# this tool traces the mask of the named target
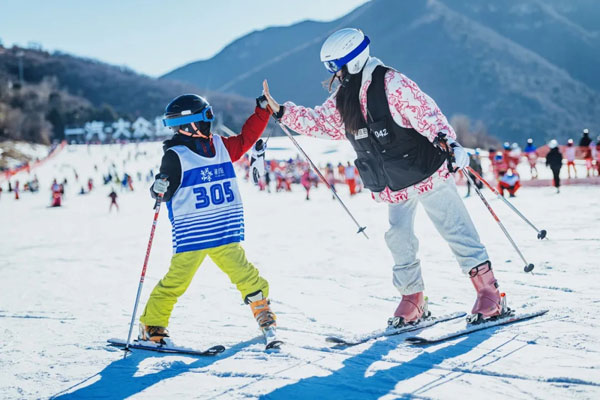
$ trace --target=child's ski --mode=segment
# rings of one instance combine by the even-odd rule
[[[167,344],[160,344],[150,341],[142,341],[134,340],[129,346],[129,348],[153,351],[164,353],[193,355],[198,356],[214,356],[221,353],[225,350],[225,347],[221,345],[217,345],[204,350],[197,350],[189,348],[169,345]],[[109,345],[122,348],[126,347],[126,341],[113,338],[108,340]]]

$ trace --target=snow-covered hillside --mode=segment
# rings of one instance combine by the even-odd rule
[[[136,145],[70,146],[35,171],[42,189],[38,194],[23,193],[18,202],[5,191],[0,198],[0,333],[0,399],[71,398],[346,399],[434,398],[600,399],[600,188],[566,185],[558,196],[552,187],[522,188],[512,202],[537,225],[548,230],[548,240],[537,241],[535,232],[487,191],[491,203],[529,261],[537,265],[532,274],[523,273],[523,264],[476,195],[464,200],[489,252],[510,306],[527,310],[550,309],[546,316],[509,326],[487,330],[441,344],[422,348],[403,344],[404,336],[389,337],[346,349],[334,349],[323,339],[330,334],[351,335],[383,327],[400,299],[392,283],[392,260],[382,237],[387,228],[387,208],[363,193],[351,198],[342,188],[341,197],[362,225],[366,225],[370,240],[356,234],[356,227],[321,184],[307,202],[299,185],[289,193],[266,193],[239,179],[246,212],[246,254],[270,283],[273,310],[277,313],[280,336],[286,343],[279,352],[266,353],[251,313],[225,275],[207,258],[175,308],[169,329],[175,343],[199,349],[222,343],[228,350],[214,358],[165,355],[136,350],[125,359],[122,351],[105,346],[109,337],[126,337],[154,211],[145,176],[159,164],[162,151],[159,142]],[[450,251],[420,208],[416,226],[431,312],[435,314],[470,310],[476,296],[468,278],[462,275]],[[171,254],[171,226],[163,208],[160,215],[142,297],[142,308],[155,284],[167,270]],[[102,186],[102,177],[114,163],[114,170],[134,176],[134,192],[117,190],[120,212],[108,213],[110,185]],[[301,142],[318,163],[347,161],[348,149],[311,139]],[[51,179],[69,179],[63,208],[48,208]],[[289,152],[288,138],[271,138],[268,158]],[[96,188],[86,195],[76,194],[91,176]],[[27,174],[15,177],[27,181]]]

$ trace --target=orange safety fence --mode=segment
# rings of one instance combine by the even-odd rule
[[[6,170],[0,173],[0,180],[9,180],[13,176],[21,172],[26,171],[29,173],[32,170],[42,165],[49,160],[55,157],[59,153],[63,150],[67,143],[66,141],[63,141],[53,149],[45,158],[41,159],[31,162],[27,162],[19,167]]]

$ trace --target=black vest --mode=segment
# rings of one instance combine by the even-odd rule
[[[368,122],[355,134],[347,132],[346,135],[357,154],[355,163],[365,187],[374,192],[379,192],[388,187],[393,191],[397,191],[413,185],[431,176],[446,160],[445,154],[431,143],[427,138],[412,128],[403,128],[395,123],[390,111],[384,84],[384,77],[388,68],[378,65],[372,75],[372,81],[367,92],[367,114]]]

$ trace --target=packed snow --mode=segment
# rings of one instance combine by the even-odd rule
[[[545,316],[503,327],[489,329],[433,346],[417,347],[404,343],[405,335],[383,338],[348,348],[337,348],[324,341],[329,334],[352,336],[384,327],[401,297],[392,284],[392,259],[382,237],[387,229],[387,206],[373,201],[367,191],[350,198],[344,185],[338,188],[341,197],[360,223],[367,226],[368,239],[356,233],[356,227],[322,184],[306,202],[302,186],[294,185],[291,192],[263,193],[238,173],[246,214],[246,254],[270,283],[272,308],[278,315],[279,336],[286,342],[280,350],[266,352],[253,316],[225,275],[207,258],[175,307],[169,329],[176,344],[201,349],[222,343],[227,351],[215,357],[165,355],[136,349],[124,359],[123,351],[107,346],[108,337],[126,338],[154,212],[146,178],[150,168],[156,171],[162,152],[160,143],[119,145],[71,145],[41,167],[13,177],[24,181],[37,174],[42,189],[38,194],[23,193],[18,201],[5,189],[0,198],[1,243],[0,248],[1,296],[0,399],[69,398],[340,399],[568,398],[573,399],[600,399],[600,228],[599,186],[564,186],[558,195],[552,187],[523,187],[511,202],[540,228],[548,230],[548,240],[537,240],[535,231],[488,191],[483,191],[528,260],[536,266],[532,274],[523,273],[523,264],[477,195],[464,199],[490,255],[502,290],[506,292],[509,306],[525,312],[550,309]],[[422,209],[418,210],[416,227],[430,307],[434,315],[471,310],[476,293]],[[142,309],[152,288],[167,271],[172,250],[170,224],[164,207],[159,219],[140,305]],[[344,145],[301,137],[307,152],[320,164],[351,160],[351,149]],[[134,192],[101,181],[110,168],[133,175]],[[295,151],[287,138],[270,138],[267,158],[295,156]],[[63,207],[49,208],[51,179],[68,180]],[[109,209],[111,187],[117,189],[120,212]],[[78,194],[89,178],[94,180],[94,189],[88,194]],[[440,323],[438,330],[451,329]]]

